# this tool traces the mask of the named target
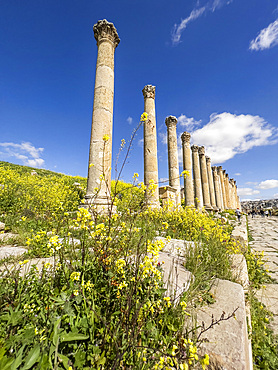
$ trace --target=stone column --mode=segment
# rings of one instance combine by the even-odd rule
[[[98,52],[96,68],[92,124],[89,157],[89,163],[87,185],[87,189],[85,199],[85,206],[95,205],[98,210],[108,211],[109,205],[111,202],[111,171],[112,149],[113,102],[114,94],[114,52],[120,41],[117,31],[113,24],[104,19],[99,21],[94,25],[93,29],[98,48]]]
[[[168,156],[169,178],[169,185],[177,190],[176,193],[176,204],[177,206],[181,204],[180,187],[180,181],[179,166],[178,157],[177,134],[176,130],[177,122],[177,118],[173,116],[169,116],[165,119],[165,123],[167,127],[167,134],[168,152]]]
[[[219,188],[220,183],[219,181],[219,177],[217,173],[217,167],[213,165],[212,170],[214,184],[215,194],[216,201],[216,205],[219,210],[223,210],[223,205],[221,199],[220,186]]]
[[[205,150],[204,146],[200,146],[198,151],[199,153],[200,166],[201,176],[202,187],[203,195],[203,200],[205,209],[210,210],[212,209],[210,202],[209,186],[208,179],[207,169],[205,155]]]
[[[226,209],[227,209],[231,208],[229,206],[229,192],[228,192],[229,190],[227,180],[227,175],[226,170],[223,170],[223,179],[225,191],[225,195]]]
[[[204,206],[203,205],[202,186],[201,181],[200,166],[198,150],[200,148],[196,145],[192,145],[194,146],[191,146],[192,154],[193,170],[194,186],[194,190],[195,204],[196,208],[200,209]]]
[[[220,180],[221,187],[222,193],[223,205],[223,209],[227,209],[226,198],[225,188],[224,183],[223,173],[222,166],[218,166],[217,168]]]
[[[205,158],[206,160],[207,172],[209,188],[210,199],[210,203],[213,209],[213,210],[217,210],[216,204],[215,193],[213,178],[212,173],[211,163],[211,159],[207,156]]]
[[[194,206],[194,192],[192,174],[192,163],[191,156],[190,143],[190,139],[191,135],[187,132],[183,132],[181,136],[182,143],[183,159],[183,170],[188,172],[188,175],[185,176],[184,180],[184,184],[185,204],[187,206]]]
[[[226,199],[226,203],[227,209],[231,209],[230,198],[229,180],[229,177],[227,173],[225,172],[227,171],[223,171],[223,175],[225,191]]]
[[[144,183],[147,187],[146,194],[146,198],[147,204],[153,208],[160,208],[159,198],[158,177],[157,143],[156,124],[155,97],[155,86],[150,85],[146,85],[142,90],[144,98],[144,110],[148,115],[148,120],[144,122]]]
[[[237,202],[236,187],[236,181],[234,179],[230,179],[232,180],[232,199],[233,209],[236,209],[237,207]]]

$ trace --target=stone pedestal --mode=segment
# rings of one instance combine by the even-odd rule
[[[168,207],[170,208],[174,208],[176,207],[177,191],[174,187],[168,186],[164,186],[159,188],[159,196],[162,202],[162,206]]]
[[[147,187],[146,192],[146,199],[147,205],[153,208],[159,208],[160,206],[159,200],[158,177],[157,143],[156,122],[155,99],[155,86],[150,85],[146,85],[142,91],[144,98],[144,110],[148,115],[148,119],[144,123],[144,183]]]
[[[211,207],[216,211],[218,210],[218,207],[216,206],[216,202],[214,185],[212,173],[211,163],[211,159],[207,156],[205,157],[206,161],[207,171],[209,188],[210,200]]]
[[[176,204],[178,207],[181,203],[180,192],[180,182],[179,165],[178,158],[177,135],[176,129],[177,123],[177,118],[173,116],[169,116],[165,119],[165,123],[167,127],[167,134],[168,152],[168,156],[169,178],[169,185],[176,189]]]
[[[221,200],[220,185],[219,177],[217,171],[217,167],[213,165],[212,170],[214,185],[215,193],[216,205],[219,210],[223,210],[223,204]]]
[[[97,210],[107,212],[111,204],[111,171],[112,149],[113,102],[114,94],[114,52],[120,41],[118,34],[114,25],[106,20],[100,20],[93,26],[94,36],[97,42],[98,51],[95,80],[94,100],[89,158],[89,164],[87,185],[87,189],[85,199],[85,207],[95,206]]]
[[[198,151],[199,153],[200,166],[201,178],[203,194],[203,198],[204,206],[206,210],[212,210],[212,208],[210,202],[210,197],[208,179],[207,169],[205,155],[205,150],[204,146],[200,146]]]
[[[225,188],[223,174],[222,166],[218,166],[217,168],[220,181],[221,190],[222,194],[223,205],[223,209],[227,209],[226,198]]]
[[[194,188],[195,205],[197,209],[201,209],[203,207],[203,203],[202,186],[201,181],[200,166],[198,150],[200,148],[196,145],[192,145],[191,147],[192,153],[193,171],[193,175],[194,181],[193,180]]]
[[[184,187],[185,205],[188,206],[194,206],[194,192],[192,174],[192,162],[191,158],[190,139],[191,135],[187,132],[183,132],[181,136],[182,143],[183,159],[183,170],[188,172],[188,175],[185,176],[184,181]]]

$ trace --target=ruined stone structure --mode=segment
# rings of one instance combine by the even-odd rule
[[[158,177],[157,145],[156,122],[155,99],[155,86],[150,85],[146,85],[142,90],[144,98],[144,110],[148,115],[148,119],[144,123],[144,183],[147,187],[146,192],[146,200],[147,204],[153,208],[159,208],[160,206],[159,200]]]
[[[114,82],[114,58],[115,50],[120,41],[116,28],[113,24],[104,19],[97,22],[93,28],[98,50],[96,69],[90,148],[87,187],[85,199],[85,207],[93,206],[100,212],[111,212],[111,170]],[[183,155],[183,169],[188,172],[184,180],[184,197],[186,206],[196,206],[199,210],[204,206],[206,210],[219,210],[240,208],[240,203],[237,193],[236,182],[228,176],[227,172],[222,170],[222,166],[211,167],[210,157],[205,157],[205,146],[190,145],[190,135],[187,131],[181,134]],[[146,186],[146,204],[154,208],[160,208],[159,194],[163,203],[171,200],[176,205],[181,205],[180,176],[178,157],[177,132],[176,133],[177,118],[169,115],[165,120],[167,128],[169,176],[169,186],[158,188],[158,170],[155,95],[155,86],[146,85],[142,91],[144,98],[144,111],[148,114],[148,118],[144,123],[144,182]]]
[[[176,200],[175,202],[177,206],[181,204],[180,189],[180,181],[179,166],[178,157],[177,134],[176,130],[177,122],[177,118],[173,116],[169,116],[165,119],[165,123],[167,127],[167,134],[168,152],[168,156],[169,178],[169,185],[175,189],[176,189]]]
[[[99,21],[94,25],[93,29],[98,48],[95,82],[93,111],[91,136],[89,158],[89,164],[87,185],[87,189],[85,199],[85,206],[89,207],[92,205],[96,206],[98,210],[106,212],[109,208],[111,201],[111,177],[112,143],[113,110],[114,88],[114,52],[120,41],[116,28],[113,24],[104,19]]]
[[[192,161],[191,156],[190,139],[191,135],[187,132],[183,132],[181,136],[182,143],[183,161],[183,170],[188,172],[188,173],[184,178],[184,187],[185,205],[188,206],[194,206],[194,191],[192,175]]]

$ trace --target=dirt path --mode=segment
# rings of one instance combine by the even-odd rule
[[[265,288],[261,289],[257,294],[259,300],[264,303],[269,310],[273,312],[274,316],[274,321],[271,326],[275,333],[278,334],[278,217],[273,216],[269,217],[256,216],[253,218],[248,216],[249,231],[253,239],[249,244],[254,251],[264,251],[265,259],[267,261],[265,266],[269,271],[269,275],[277,281],[272,284],[267,284]]]

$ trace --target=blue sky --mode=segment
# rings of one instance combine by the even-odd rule
[[[87,172],[97,45],[93,36],[92,27],[100,19],[106,19],[116,25],[121,41],[115,52],[115,88],[113,142],[113,161],[115,161],[122,138],[128,141],[144,109],[142,90],[146,84],[156,85],[156,98],[159,168],[159,179],[167,179],[168,173],[165,118],[171,114],[178,118],[178,136],[184,131],[192,132],[192,144],[204,145],[214,164],[221,165],[236,182],[241,199],[263,199],[278,196],[278,0],[171,0],[117,0],[100,1],[90,0],[25,0],[1,1],[0,22],[0,160],[44,168],[68,174],[86,176]],[[124,181],[130,181],[134,172],[138,172],[143,181],[143,131],[140,127],[123,174]]]

